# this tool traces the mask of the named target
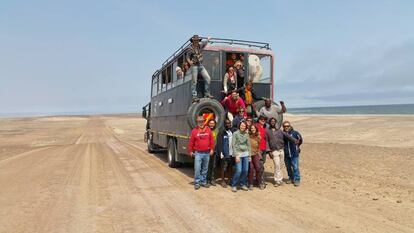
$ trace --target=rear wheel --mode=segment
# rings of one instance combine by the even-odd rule
[[[180,163],[176,161],[176,160],[178,153],[177,149],[177,145],[174,138],[170,138],[168,142],[167,154],[168,156],[168,165],[173,168],[181,166],[180,165]]]

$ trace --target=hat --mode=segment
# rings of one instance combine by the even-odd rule
[[[202,39],[196,34],[194,35],[190,38],[190,40],[191,42],[195,40],[201,41]]]
[[[177,66],[176,68],[176,72],[181,71],[179,70],[183,70],[181,68]]]
[[[199,121],[205,121],[203,117],[204,116],[197,116],[196,119],[197,123]]]
[[[260,115],[258,119],[260,119],[258,120],[262,119],[266,120],[268,118],[264,115]]]

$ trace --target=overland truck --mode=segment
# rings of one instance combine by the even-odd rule
[[[144,139],[147,144],[148,151],[152,153],[166,148],[168,157],[168,165],[173,168],[185,163],[194,161],[188,154],[187,147],[192,128],[196,127],[196,117],[202,115],[206,121],[212,118],[216,120],[218,128],[222,127],[227,114],[220,102],[223,98],[223,78],[226,72],[226,63],[231,59],[243,57],[244,73],[244,81],[253,80],[253,89],[262,97],[273,99],[274,95],[274,55],[268,43],[232,39],[210,38],[209,42],[203,50],[203,64],[211,77],[210,92],[213,98],[202,98],[197,102],[192,102],[191,81],[191,72],[188,68],[185,57],[191,45],[190,40],[186,42],[163,63],[160,68],[153,73],[151,80],[151,101],[142,108],[142,115],[147,121]],[[199,78],[197,84],[198,94],[203,91],[203,79]],[[265,103],[262,99],[254,103],[258,111]],[[280,113],[278,121],[278,128],[284,118]],[[177,74],[177,70],[182,70],[184,74]],[[207,37],[200,37],[204,41]]]

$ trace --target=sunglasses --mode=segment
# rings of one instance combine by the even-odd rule
[[[290,125],[285,125],[282,127],[286,128],[290,127]]]

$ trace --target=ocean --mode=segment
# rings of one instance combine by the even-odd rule
[[[370,114],[401,114],[403,115],[414,114],[414,104],[397,104],[393,105],[377,105],[355,106],[348,106],[326,107],[321,107],[299,108],[288,108],[287,111],[288,113],[297,114],[331,114],[344,115],[363,114],[361,115]]]

